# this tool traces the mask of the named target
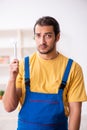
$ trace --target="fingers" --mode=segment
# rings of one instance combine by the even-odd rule
[[[11,63],[19,63],[19,60],[17,59],[13,59]]]
[[[11,63],[10,64],[10,73],[14,73],[18,74],[19,68],[19,63],[18,59],[13,59]]]

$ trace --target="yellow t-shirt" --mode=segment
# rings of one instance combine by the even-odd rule
[[[58,93],[59,88],[63,77],[68,60],[68,58],[59,53],[57,57],[53,59],[49,60],[45,60],[41,58],[38,54],[39,53],[34,53],[30,58],[30,90],[34,92],[49,93]],[[63,97],[65,109],[67,109],[66,107],[68,102],[76,102],[85,101],[86,99],[86,93],[84,85],[84,80],[82,70],[79,64],[75,62],[73,62],[70,72],[68,77],[67,84],[64,90]],[[18,88],[22,88],[22,96],[20,100],[20,101],[22,105],[24,100],[25,94],[25,89],[24,72],[24,59],[20,61],[19,66],[19,73],[17,77],[16,83],[16,87]]]

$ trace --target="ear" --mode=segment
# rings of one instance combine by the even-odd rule
[[[56,37],[56,42],[58,42],[60,38],[60,33],[58,33]]]

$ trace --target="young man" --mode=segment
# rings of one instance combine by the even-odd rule
[[[41,18],[37,20],[36,24],[34,26],[34,36],[37,48],[38,51],[31,56],[30,58],[28,57],[25,58],[19,62],[18,59],[14,59],[10,65],[10,75],[9,80],[7,86],[7,88],[3,97],[3,101],[5,109],[9,112],[15,110],[20,102],[21,104],[21,109],[18,116],[18,126],[17,130],[71,130],[79,130],[81,117],[81,112],[82,102],[87,100],[86,98],[86,94],[84,84],[83,74],[80,65],[71,59],[69,59],[63,55],[58,52],[56,48],[56,45],[60,38],[60,28],[58,23],[54,18],[47,16]],[[68,120],[68,115],[69,117],[69,123]]]

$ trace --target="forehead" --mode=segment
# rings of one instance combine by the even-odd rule
[[[43,33],[50,32],[54,32],[53,26],[44,26],[36,25],[35,29],[35,33]]]

